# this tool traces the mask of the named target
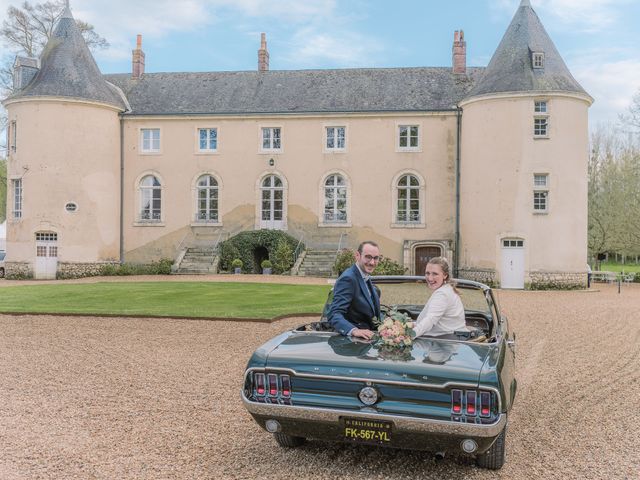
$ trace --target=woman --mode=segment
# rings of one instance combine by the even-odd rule
[[[450,282],[449,265],[445,257],[436,257],[429,260],[425,272],[425,278],[428,286],[433,292],[419,316],[414,329],[417,336],[425,335],[436,336],[453,333],[460,330],[466,330],[464,308],[458,293]]]

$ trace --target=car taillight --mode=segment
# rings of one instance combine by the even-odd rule
[[[489,417],[491,410],[491,394],[488,392],[480,392],[480,417]]]
[[[456,414],[460,414],[462,411],[462,391],[460,390],[452,390],[451,394],[452,402],[452,412]]]
[[[254,372],[253,377],[254,396],[257,401],[271,403],[281,403],[291,405],[292,387],[290,375],[285,374]]]
[[[466,414],[469,415],[475,415],[476,413],[476,392],[474,391],[466,391]]]
[[[493,396],[491,392],[471,390],[451,390],[451,411],[457,419],[462,416],[471,417],[491,417],[492,411],[492,400]]]
[[[275,397],[277,395],[278,391],[277,375],[275,374],[267,374],[268,382],[269,396]]]
[[[289,375],[280,375],[280,379],[282,390],[282,396],[288,399],[291,395],[291,386],[290,379]]]
[[[266,392],[265,385],[265,374],[261,373],[256,373],[254,377],[255,384],[256,388],[256,394],[259,396],[264,396]]]

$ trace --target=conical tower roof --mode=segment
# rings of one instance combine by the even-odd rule
[[[574,79],[534,10],[528,0],[522,0],[520,5],[481,79],[470,92],[467,98],[484,95],[518,92],[567,92],[588,95],[578,82]],[[543,68],[533,68],[533,53],[543,53]]]
[[[67,97],[77,99],[96,101],[124,109],[123,101],[116,89],[105,81],[79,30],[68,6],[67,6],[52,35],[41,54],[40,61],[41,67],[34,79],[26,87],[12,95],[8,100],[29,97]]]

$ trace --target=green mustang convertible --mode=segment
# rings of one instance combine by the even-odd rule
[[[502,315],[490,288],[479,283],[457,279],[456,285],[464,305],[467,328],[450,335],[416,338],[410,346],[392,348],[373,341],[363,341],[333,332],[325,317],[273,338],[255,351],[247,365],[242,392],[244,405],[259,425],[272,434],[281,446],[294,447],[311,438],[431,451],[440,455],[451,453],[474,456],[479,467],[501,469],[505,459],[505,438],[509,413],[515,397],[517,384],[514,376],[515,334],[510,331],[506,317]],[[406,315],[416,320],[430,293],[422,276],[373,277],[374,284],[379,288],[383,312]]]

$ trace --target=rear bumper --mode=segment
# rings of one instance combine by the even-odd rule
[[[502,413],[494,424],[477,424],[390,415],[366,411],[358,411],[274,404],[259,403],[248,400],[243,393],[242,398],[245,408],[264,429],[264,422],[268,419],[278,420],[282,426],[282,431],[290,435],[317,438],[328,440],[338,440],[342,438],[341,418],[346,417],[367,420],[389,421],[393,423],[394,435],[398,442],[395,446],[404,448],[439,449],[440,445],[457,446],[461,440],[469,438],[476,440],[479,453],[488,449],[507,424],[507,416]]]

